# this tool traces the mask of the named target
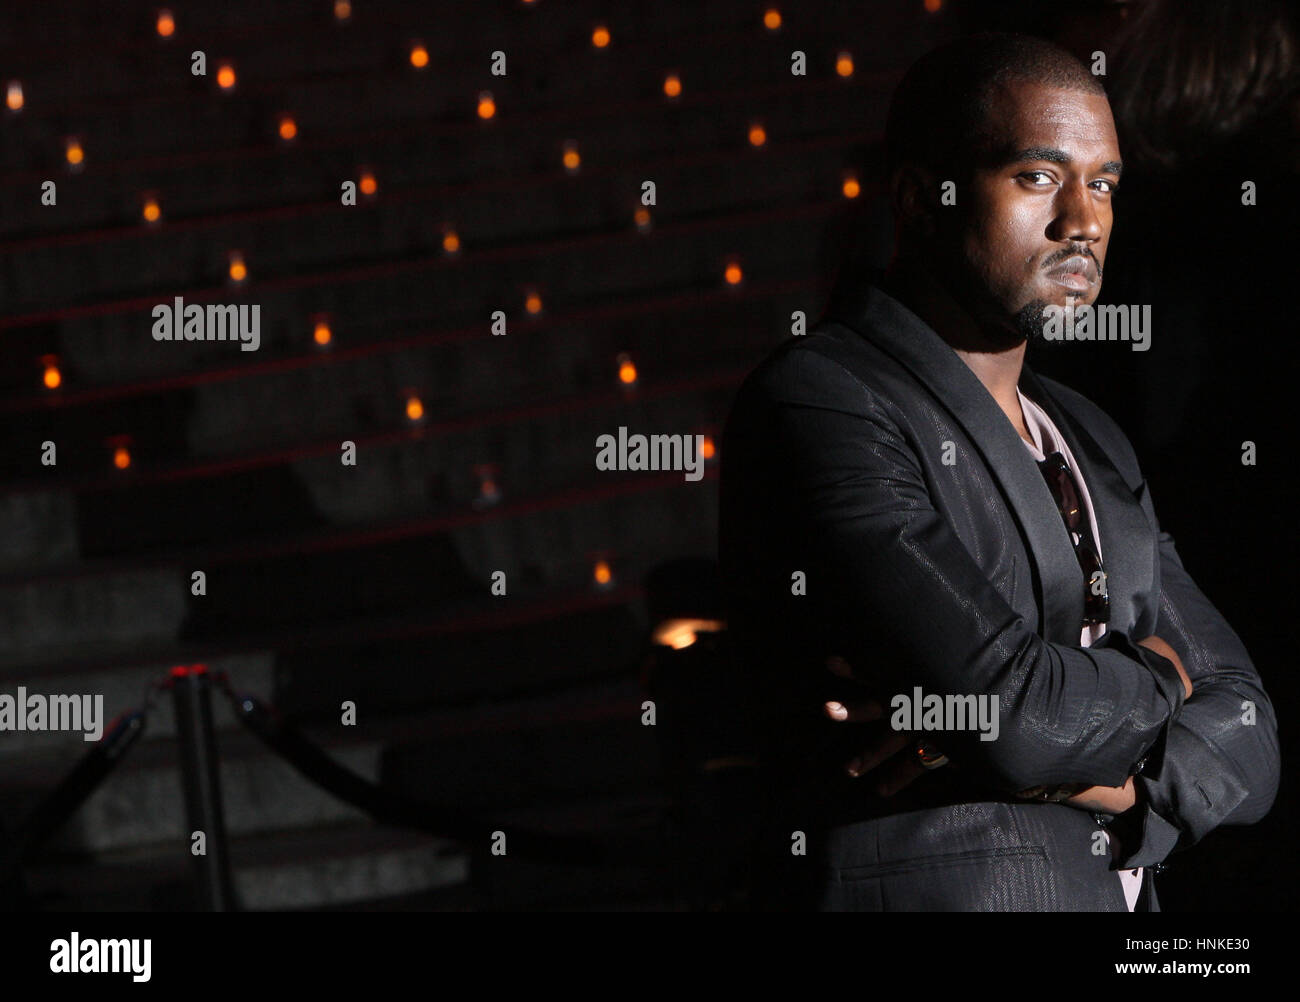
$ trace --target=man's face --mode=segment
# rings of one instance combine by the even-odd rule
[[[1026,337],[1042,337],[1045,307],[1090,304],[1097,299],[1112,221],[1112,198],[1121,168],[1117,137],[1106,97],[1023,82],[1011,82],[993,92],[987,126],[992,142],[974,166],[964,210],[959,190],[957,232],[947,231],[957,247],[955,290],[978,318]]]

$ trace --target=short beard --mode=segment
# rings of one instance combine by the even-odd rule
[[[1052,304],[1040,299],[1029,302],[1018,311],[1013,318],[1016,331],[1030,344],[1047,344],[1055,342],[1045,336],[1045,329],[1047,321],[1046,309]]]

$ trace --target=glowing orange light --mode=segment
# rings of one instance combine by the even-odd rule
[[[539,313],[542,307],[542,300],[536,292],[527,294],[525,305],[526,310],[531,314],[535,314]]]
[[[119,446],[114,449],[113,461],[116,469],[123,470],[129,467],[131,463],[131,456],[129,450],[123,446]]]
[[[167,9],[163,9],[158,11],[156,19],[156,29],[157,33],[160,37],[167,38],[172,36],[175,30],[175,25],[174,18],[171,12]]]
[[[228,272],[231,280],[235,282],[242,282],[247,278],[248,271],[242,255],[236,252],[230,255]]]
[[[69,165],[78,166],[82,164],[84,160],[84,151],[79,140],[73,138],[66,141],[65,150],[66,159]]]
[[[738,284],[742,278],[742,270],[738,263],[731,262],[726,265],[724,275],[727,283],[733,285]]]
[[[714,442],[711,436],[704,436],[701,442],[701,454],[704,459],[708,460],[714,458],[716,453]]]
[[[618,378],[623,384],[628,385],[635,383],[638,377],[637,370],[633,362],[629,359],[623,359],[620,364],[618,372]]]
[[[942,0],[924,0],[924,9],[930,13],[937,13],[942,7]]]
[[[235,71],[232,65],[228,63],[222,63],[218,69],[216,79],[218,86],[223,90],[229,90],[233,88],[237,79]]]
[[[718,633],[726,627],[722,620],[715,620],[684,618],[665,619],[652,630],[652,640],[654,644],[671,647],[676,650],[684,649],[696,643],[700,633]]]
[[[751,144],[756,147],[764,145],[766,141],[766,135],[765,130],[762,125],[756,124],[750,127],[748,137]]]
[[[856,198],[860,193],[860,183],[854,176],[849,176],[844,179],[842,186],[843,195],[847,198]]]
[[[424,409],[422,403],[417,396],[410,396],[406,403],[406,414],[408,419],[412,421],[418,421],[424,416]]]
[[[44,386],[49,389],[56,389],[61,385],[62,379],[61,373],[57,365],[49,362],[44,368],[43,377]]]
[[[158,201],[154,198],[150,197],[145,200],[142,209],[142,216],[145,221],[149,223],[157,222],[161,216],[161,210]]]
[[[592,44],[598,48],[603,48],[609,45],[610,39],[610,31],[603,25],[595,28],[592,34]]]
[[[497,468],[495,464],[485,464],[474,467],[474,474],[479,480],[479,492],[478,497],[474,503],[475,507],[480,508],[495,504],[500,498],[500,492],[495,480],[495,475]]]
[[[374,195],[377,191],[377,181],[373,173],[369,171],[363,171],[360,176],[358,185],[359,189],[363,195],[370,196]]]
[[[634,212],[634,217],[636,225],[643,227],[649,224],[651,218],[649,210],[644,207],[640,207]]]
[[[780,27],[782,20],[780,12],[774,8],[769,8],[764,15],[764,25],[770,30],[775,30]]]
[[[491,118],[495,115],[496,107],[491,93],[486,91],[480,94],[477,108],[479,117],[486,120]]]
[[[679,97],[683,88],[679,77],[675,74],[666,76],[663,87],[665,95],[671,98]]]
[[[596,562],[593,571],[593,576],[596,583],[600,585],[607,585],[612,579],[612,572],[608,563],[604,560],[600,560]]]
[[[836,65],[836,72],[842,77],[848,77],[852,75],[854,71],[854,66],[852,58],[850,54],[846,52],[840,52],[837,58]]]
[[[563,163],[566,169],[573,170],[577,169],[580,163],[580,156],[575,146],[568,146],[563,153]]]
[[[20,111],[24,105],[24,97],[21,81],[11,81],[7,83],[6,94],[6,106],[11,111]]]
[[[335,0],[334,7],[334,15],[338,21],[345,21],[351,18],[352,10],[352,6],[349,0]]]
[[[449,231],[444,234],[443,241],[443,248],[448,253],[454,253],[458,251],[460,246],[459,238],[455,231]]]
[[[291,116],[285,115],[280,118],[278,129],[281,140],[290,141],[296,138],[298,130],[295,121]]]
[[[428,50],[421,44],[417,43],[412,45],[409,58],[411,64],[414,68],[421,69],[427,66],[429,61]]]
[[[314,326],[313,337],[316,344],[320,346],[324,346],[329,344],[332,338],[332,332],[329,323],[324,320],[318,320]]]

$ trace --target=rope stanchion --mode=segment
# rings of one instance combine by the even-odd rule
[[[490,820],[464,812],[432,806],[382,788],[334,761],[273,709],[249,694],[236,694],[222,675],[216,680],[229,696],[237,718],[270,748],[306,778],[383,824],[412,828],[473,845],[487,845],[494,830],[508,831],[510,853],[541,861],[578,864],[629,863],[646,862],[627,850],[614,854],[609,845],[581,836],[566,836],[520,828],[514,824]]]
[[[232,875],[221,793],[215,730],[211,707],[212,677],[205,664],[194,664],[172,668],[169,685],[173,698],[188,830],[200,834],[204,841],[204,851],[191,854],[197,902],[204,911],[226,911],[239,909]]]
[[[28,816],[0,852],[0,887],[4,884],[22,864],[34,849],[62,825],[89,797],[120,763],[144,732],[148,708],[133,710],[119,716],[65,777]]]
[[[230,701],[237,720],[304,777],[382,824],[413,829],[474,846],[488,846],[495,831],[507,832],[511,854],[541,862],[592,865],[612,864],[637,865],[661,863],[660,854],[647,846],[627,844],[619,846],[580,835],[559,835],[469,813],[430,805],[382,788],[338,763],[284,719],[278,711],[249,694],[235,693],[225,672],[204,673]],[[143,734],[158,692],[175,687],[176,677],[150,682],[143,707],[122,714],[108,726],[103,736],[28,816],[0,849],[0,887],[4,887],[43,842],[70,818],[121,762]],[[197,775],[215,764],[215,746],[208,761],[188,766]],[[219,790],[210,792],[219,805]],[[193,790],[187,790],[187,799],[193,799]]]

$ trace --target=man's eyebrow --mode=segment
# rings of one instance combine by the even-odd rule
[[[1037,146],[1007,153],[1002,159],[1003,166],[1036,161],[1044,161],[1066,165],[1073,164],[1073,160],[1068,154],[1058,148]],[[1114,173],[1117,177],[1122,174],[1123,166],[1121,160],[1108,161],[1101,165],[1100,172],[1105,173]]]

